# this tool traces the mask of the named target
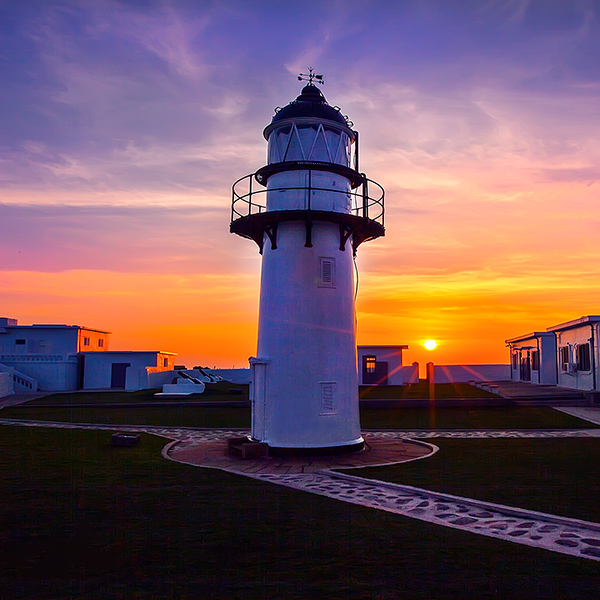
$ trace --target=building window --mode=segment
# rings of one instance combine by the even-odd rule
[[[518,360],[518,353],[516,352],[512,354],[512,366],[513,370],[517,370],[518,368],[519,361]]]
[[[26,344],[26,340],[24,339],[16,339],[15,341],[15,345],[24,345]]]
[[[99,339],[98,342],[98,347],[103,347],[104,345],[104,341],[103,339]]]
[[[168,358],[163,358],[163,367],[168,367]]]
[[[85,346],[89,346],[90,344],[90,338],[88,337],[84,337],[83,340],[83,345]]]
[[[579,371],[591,371],[590,350],[590,343],[577,345],[576,352],[577,367]]]
[[[569,348],[568,346],[564,346],[560,348],[560,357],[561,367],[563,371],[568,371],[568,365],[570,361],[569,358],[570,358],[569,354]]]
[[[335,287],[335,258],[319,257],[320,264],[319,287]]]
[[[364,364],[365,372],[371,374],[375,373],[376,369],[376,356],[365,356],[364,359]]]
[[[531,353],[532,370],[537,371],[539,371],[539,351],[535,350]]]

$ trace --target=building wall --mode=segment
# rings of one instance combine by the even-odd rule
[[[49,355],[60,355],[64,356],[82,351],[108,351],[109,339],[109,333],[75,326],[61,325],[35,325],[17,326],[9,325],[0,327],[0,355],[26,354]]]
[[[520,381],[546,385],[557,385],[556,352],[556,339],[553,333],[537,332],[530,336],[526,336],[515,341],[510,340],[511,348],[511,380]],[[538,353],[537,365],[533,354]]]
[[[8,371],[0,371],[0,398],[13,394],[13,382],[12,373]]]
[[[98,352],[104,352],[109,350],[109,335],[108,333],[85,329],[80,329],[79,334],[78,347],[78,351],[83,352],[91,351]]]
[[[148,374],[173,370],[175,355],[153,351],[145,352],[123,352],[92,352],[84,354],[84,370],[83,385],[84,389],[124,389],[128,391],[152,388]],[[124,386],[119,385],[113,387],[113,365],[124,365],[125,375]]]
[[[491,381],[506,380],[510,379],[510,365],[500,364],[476,364],[472,365],[434,365],[434,379],[435,383],[453,383],[475,381]]]
[[[358,367],[359,385],[404,385],[411,382],[412,372],[412,367],[403,368],[402,361],[402,350],[407,349],[409,347],[396,345],[392,346],[367,346],[361,345],[357,347],[358,359]],[[365,364],[365,357],[375,357],[375,366],[376,372],[370,374],[366,371],[372,367]]]
[[[38,391],[73,391],[79,388],[79,364],[76,356],[27,354],[19,355],[9,355],[3,354],[0,359],[1,363],[12,368],[16,371],[36,380]]]
[[[562,331],[557,331],[556,362],[558,366],[558,386],[586,390],[593,390],[595,382],[597,390],[599,381],[598,372],[598,323],[582,323],[582,325]],[[590,352],[589,369],[581,368],[582,364],[578,364],[578,347],[588,345]],[[563,361],[566,357],[569,361]]]
[[[15,319],[2,318],[0,322],[0,363],[14,368],[16,372],[36,380],[38,391],[72,391],[78,389],[80,384],[80,372],[77,354],[81,346],[99,352],[108,349],[109,333],[68,325],[18,325]]]
[[[240,384],[249,384],[251,379],[251,373],[250,369],[239,368],[237,369],[206,369],[210,373],[222,377],[226,381],[233,383]]]
[[[41,356],[56,355],[64,356],[78,352],[78,328],[45,328],[25,326],[3,328],[6,333],[0,333],[0,362],[7,362],[8,356],[19,355],[37,355]]]

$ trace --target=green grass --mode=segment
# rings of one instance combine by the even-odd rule
[[[361,408],[361,426],[366,429],[518,429],[591,429],[599,426],[548,407],[492,407],[470,408],[466,407],[448,408]]]
[[[539,439],[440,439],[430,440],[441,450],[429,459],[404,464],[348,471],[350,474],[415,486],[432,490],[576,518],[600,522],[600,438],[571,438]]]
[[[120,391],[84,392],[54,393],[39,399],[29,401],[26,406],[78,405],[101,404],[109,405],[122,403],[135,404],[145,403],[198,401],[223,400],[248,400],[248,385],[235,384],[227,382],[218,382],[213,384],[207,384],[204,393],[177,398],[166,398],[154,395],[160,389],[148,389],[130,392]],[[229,392],[234,389],[242,392],[233,395]]]
[[[470,534],[213,470],[200,469],[164,461],[159,452],[165,441],[145,435],[137,448],[110,448],[108,432],[3,427],[0,432],[0,549],[2,598],[50,599],[69,598],[289,599],[504,598],[595,598],[600,585],[599,563]]]
[[[64,407],[31,407],[23,406],[0,410],[0,418],[9,418],[80,423],[107,424],[151,425],[160,425],[176,427],[220,428],[250,428],[250,407],[219,407],[215,406],[187,407],[183,406],[167,407],[140,407],[133,404],[127,407],[83,407],[77,406],[72,408]]]
[[[491,398],[498,399],[497,395],[470,385],[467,383],[453,383],[435,384],[431,389],[426,381],[422,380],[417,383],[404,386],[391,385],[387,386],[359,386],[359,397],[362,399],[428,399],[431,397],[439,399],[460,398]]]
[[[547,407],[506,407],[472,408],[361,408],[361,426],[366,429],[553,429],[593,428],[598,426]],[[179,407],[138,407],[135,403],[127,407],[40,407],[27,404],[0,410],[0,418],[9,418],[87,423],[178,426],[197,427],[250,427],[250,407]]]

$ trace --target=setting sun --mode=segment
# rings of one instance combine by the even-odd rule
[[[437,341],[435,340],[427,340],[423,342],[423,346],[428,350],[432,350],[436,348],[437,344]]]

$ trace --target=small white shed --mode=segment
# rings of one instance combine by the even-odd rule
[[[402,361],[402,351],[408,349],[408,345],[380,345],[368,346],[358,345],[358,365],[359,385],[403,385],[418,382],[418,362],[404,368]]]
[[[83,389],[112,389],[137,390],[152,387],[149,382],[149,374],[164,371],[173,371],[176,353],[157,351],[108,351],[100,353],[96,352],[83,352]]]
[[[557,385],[556,354],[556,342],[555,335],[550,332],[534,332],[506,340],[508,346],[510,350],[511,378],[514,381],[528,382],[546,385]]]

